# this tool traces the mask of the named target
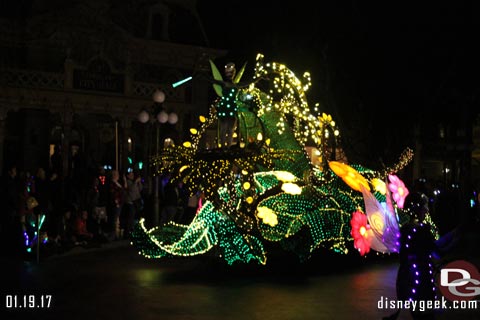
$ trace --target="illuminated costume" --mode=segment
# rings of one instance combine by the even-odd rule
[[[436,295],[433,274],[433,268],[432,253],[434,249],[434,238],[431,232],[431,226],[423,220],[428,211],[428,199],[424,194],[414,193],[406,197],[405,209],[411,217],[410,221],[401,227],[400,232],[401,232],[400,265],[397,278],[397,299],[403,300],[424,301],[432,301],[436,299]]]
[[[233,80],[236,73],[235,64],[229,62],[225,67],[225,74],[227,81],[222,87],[222,96],[216,105],[218,121],[219,121],[219,143],[221,147],[231,147],[233,140],[233,135],[236,123],[237,111],[237,98],[238,88],[233,86]]]
[[[434,281],[432,253],[435,246],[435,241],[432,231],[432,226],[424,220],[428,212],[428,199],[424,194],[418,193],[414,193],[406,196],[404,211],[410,216],[410,220],[401,227],[400,232],[400,264],[396,282],[397,300],[402,301],[413,301],[425,303],[436,300],[436,290]],[[417,307],[417,310],[410,310],[411,314],[414,319],[433,319],[433,315],[432,310],[419,311]],[[388,317],[383,318],[392,320],[397,318],[401,310],[400,310]]]

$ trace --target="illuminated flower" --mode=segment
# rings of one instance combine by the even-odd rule
[[[384,195],[386,194],[386,186],[385,182],[380,179],[376,178],[375,178],[371,180],[371,182],[375,190],[376,191]]]
[[[366,190],[370,191],[370,188],[366,179],[357,171],[353,168],[343,163],[335,161],[330,161],[329,164],[330,169],[338,176],[348,185],[353,189],[361,192],[361,186],[363,186]]]
[[[329,123],[333,120],[332,119],[331,115],[325,114],[327,113],[322,113],[322,118],[321,118],[325,123]]]
[[[394,200],[399,208],[403,208],[405,199],[409,192],[405,185],[403,181],[399,179],[396,175],[389,175],[388,177],[390,182],[388,186]]]
[[[291,173],[287,171],[273,171],[273,173],[277,179],[283,182],[292,182],[296,180],[297,178],[296,176]]]
[[[263,223],[267,224],[273,227],[278,224],[278,221],[277,216],[274,211],[266,207],[257,207],[257,217],[263,220]]]
[[[296,184],[292,183],[283,183],[282,187],[281,188],[283,191],[289,194],[296,195],[301,194],[302,190],[302,188]]]
[[[352,228],[351,230],[351,234],[354,239],[354,247],[359,251],[362,256],[370,251],[370,245],[371,239],[369,235],[369,231],[370,227],[367,223],[367,216],[360,211],[356,211],[352,214],[352,218],[350,222]]]

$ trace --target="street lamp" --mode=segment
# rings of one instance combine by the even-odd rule
[[[158,89],[157,88],[154,92],[152,97],[154,102],[161,103],[163,103],[165,100],[165,94],[162,90]]]
[[[178,122],[178,116],[175,112],[168,113],[164,110],[162,105],[165,100],[165,94],[161,89],[156,89],[152,96],[154,103],[155,103],[151,111],[144,109],[137,116],[138,121],[144,124],[151,123],[151,125],[155,125],[156,131],[156,146],[155,151],[157,155],[160,150],[160,124],[164,124],[168,122],[169,124],[174,125]],[[155,175],[154,179],[153,204],[153,225],[158,227],[160,219],[160,204],[159,193],[160,185],[159,176]],[[150,152],[149,156],[152,157],[151,147],[150,143],[149,148]]]

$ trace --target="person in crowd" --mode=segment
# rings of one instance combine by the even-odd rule
[[[97,240],[101,242],[105,242],[109,239],[106,233],[107,227],[108,219],[106,206],[100,206],[100,192],[99,188],[100,182],[98,178],[94,176],[91,179],[90,185],[85,193],[84,207],[88,212],[91,219],[89,219],[89,230],[91,230]]]
[[[32,195],[38,200],[40,210],[45,214],[49,212],[51,207],[50,200],[50,187],[45,170],[41,166],[37,171],[35,178],[35,190]]]
[[[98,206],[102,207],[106,207],[108,204],[109,194],[109,190],[107,180],[107,176],[104,168],[103,167],[99,167],[96,175],[96,179],[98,180],[97,186],[99,194],[98,202]]]
[[[64,212],[64,208],[71,204],[65,203],[64,195],[63,182],[61,176],[54,172],[52,172],[49,179],[50,193],[50,200],[52,208],[51,209],[51,225],[49,222],[49,226],[51,226],[50,235],[55,238],[59,231],[57,227],[59,221],[62,217]]]
[[[188,224],[193,220],[195,216],[199,206],[199,202],[201,195],[201,191],[197,191],[189,196],[187,201],[187,205],[185,209],[184,219],[183,223]]]
[[[432,217],[439,229],[440,236],[443,236],[453,230],[465,219],[467,203],[464,198],[460,190],[456,189],[445,189],[438,194],[433,204],[433,212]]]
[[[85,210],[79,210],[79,211],[76,218],[75,217],[74,232],[74,237],[77,244],[87,244],[92,240],[94,236],[92,232],[89,231],[87,226],[88,224],[88,212]]]
[[[469,200],[458,189],[447,189],[440,193],[436,198],[434,205],[434,213],[433,218],[439,229],[440,238],[436,242],[437,250],[439,258],[438,264],[443,265],[449,261],[475,259],[475,252],[478,252],[479,235],[478,231],[480,226],[480,222],[476,219],[474,211],[475,209],[470,206]]]
[[[161,214],[161,219],[160,223],[165,224],[171,221],[175,220],[179,203],[179,190],[177,184],[172,181],[171,176],[167,176],[168,181],[166,183],[163,188],[163,198],[162,202],[163,206]]]
[[[24,171],[20,171],[19,176],[19,187],[17,200],[18,202],[18,213],[22,222],[24,223],[25,221],[25,216],[27,215],[28,211],[32,210],[27,208],[27,199],[29,198],[30,194],[28,184],[28,180],[27,175]]]
[[[58,234],[55,240],[60,247],[60,251],[64,251],[68,250],[74,246],[76,241],[75,234],[75,222],[72,214],[73,208],[67,208],[64,212],[61,218],[59,219]]]
[[[22,245],[21,230],[20,231],[19,210],[19,181],[17,175],[17,169],[16,165],[10,165],[5,176],[2,180],[1,191],[2,202],[4,206],[4,210],[0,216],[0,238],[5,245],[8,242],[13,244],[4,247],[8,253],[14,253],[19,252]]]
[[[126,210],[124,210],[125,214],[123,221],[123,228],[126,234],[130,234],[133,230],[136,218],[138,217],[142,199],[141,194],[143,187],[140,176],[135,176],[134,171],[129,171],[126,176],[126,180],[127,186],[126,191],[125,204]]]
[[[24,217],[23,232],[24,241],[25,245],[23,249],[24,249],[26,253],[26,257],[31,253],[35,252],[41,248],[40,246],[43,246],[48,238],[48,234],[46,231],[44,221],[45,223],[45,216],[40,207],[38,202],[36,198],[32,196],[28,196],[26,200],[26,212]],[[43,247],[42,251],[47,248]]]
[[[62,150],[61,146],[57,144],[54,148],[54,151],[50,158],[50,169],[53,175],[54,174],[55,174],[59,177],[63,177],[63,159]]]
[[[127,186],[124,178],[121,182],[119,173],[117,170],[113,170],[112,173],[110,187],[111,210],[112,214],[111,224],[113,232],[113,239],[118,240],[123,238],[123,229],[121,229],[120,218],[124,204],[125,200],[125,194]]]
[[[50,181],[47,177],[45,170],[41,167],[39,167],[35,176],[35,191],[31,194],[38,200],[38,209],[45,217],[45,223],[44,221],[45,229],[48,234],[54,236],[55,232],[54,227],[53,227],[56,223],[52,213],[51,194],[51,185]]]
[[[65,210],[62,216],[59,221],[58,233],[54,241],[59,245],[62,250],[66,250],[74,246],[75,240],[73,232],[73,226],[74,222],[72,216],[72,211],[69,209]]]

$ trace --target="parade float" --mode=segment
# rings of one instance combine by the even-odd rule
[[[343,255],[356,250],[363,256],[372,250],[381,253],[398,252],[399,226],[402,222],[401,209],[408,190],[397,174],[412,160],[413,152],[409,148],[400,154],[397,162],[376,171],[337,157],[341,147],[340,130],[331,116],[321,111],[319,105],[310,106],[305,95],[311,85],[310,74],[306,71],[300,79],[284,63],[266,62],[263,55],[257,54],[252,81],[242,82],[243,66],[228,85],[223,85],[222,76],[214,63],[210,61],[213,77],[213,85],[218,97],[212,104],[208,115],[199,117],[198,127],[189,129],[192,137],[181,145],[169,146],[151,160],[152,167],[157,169],[156,174],[171,173],[173,182],[182,182],[190,193],[203,191],[204,201],[191,223],[184,225],[171,221],[163,225],[147,228],[145,220],[141,219],[132,235],[132,244],[147,258],[160,258],[178,256],[215,255],[231,264],[237,262],[266,264],[269,253],[267,249],[273,247],[294,253],[304,262],[320,247]],[[213,147],[205,143],[205,132],[217,128],[221,113],[220,108],[234,111],[237,118],[233,144],[221,145],[219,136]],[[316,161],[307,151],[307,146],[316,151]]]

